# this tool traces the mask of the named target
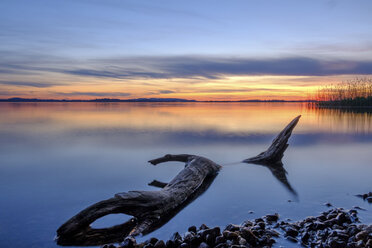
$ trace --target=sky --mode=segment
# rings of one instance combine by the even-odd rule
[[[23,97],[27,98],[80,99],[113,98],[123,99],[148,97],[211,100],[275,99],[298,100],[307,99],[319,86],[372,76],[372,0],[341,1],[325,0],[302,1],[244,0],[219,1],[215,0],[194,1],[162,0],[153,1],[133,0],[0,0],[0,98]]]

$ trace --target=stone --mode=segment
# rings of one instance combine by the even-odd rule
[[[199,248],[209,248],[209,245],[207,243],[203,242],[199,245]]]
[[[298,235],[298,231],[294,228],[290,226],[288,226],[285,230],[286,235],[292,237],[296,237]]]
[[[270,216],[270,214],[265,216],[267,221],[271,222],[275,222],[278,221],[279,217],[279,214],[275,213],[276,214],[271,214]]]
[[[190,226],[188,229],[189,232],[193,232],[196,233],[197,231],[197,230],[196,226]]]
[[[154,246],[154,248],[166,248],[166,246],[163,240],[158,240]]]

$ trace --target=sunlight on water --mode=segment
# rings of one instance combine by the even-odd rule
[[[0,210],[0,247],[4,247],[28,244],[35,247],[49,247],[56,246],[53,241],[56,229],[69,218],[92,203],[112,197],[115,193],[131,190],[151,190],[147,184],[154,179],[168,182],[184,167],[180,162],[151,166],[145,161],[170,153],[187,153],[205,156],[221,164],[234,164],[224,167],[207,192],[184,209],[164,226],[150,235],[168,239],[174,231],[185,232],[188,226],[204,223],[210,226],[241,222],[249,218],[256,218],[268,213],[279,212],[283,218],[297,219],[316,214],[326,209],[324,202],[331,202],[334,206],[348,208],[358,205],[368,210],[361,212],[362,221],[371,223],[370,205],[353,195],[371,191],[372,159],[372,111],[324,109],[309,108],[306,104],[287,103],[0,103],[0,110]],[[301,113],[302,117],[290,140],[290,146],[286,152],[283,161],[288,180],[298,194],[298,200],[273,176],[273,172],[266,167],[238,163],[244,159],[253,156],[266,149],[277,133],[295,117]],[[118,224],[115,218],[100,219],[99,226]]]

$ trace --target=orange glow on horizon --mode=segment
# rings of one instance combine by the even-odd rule
[[[341,76],[243,76],[227,76],[216,79],[194,78],[152,79],[133,79],[127,80],[119,79],[105,80],[94,78],[74,78],[73,82],[71,78],[61,78],[49,87],[40,87],[9,85],[0,85],[0,98],[20,97],[25,98],[56,99],[66,99],[70,100],[79,99],[86,100],[104,98],[126,99],[137,98],[179,98],[203,101],[216,100],[220,101],[227,100],[250,100],[254,99],[267,100],[277,99],[286,100],[305,100],[310,99],[314,92],[322,85],[340,82],[352,79],[356,77],[355,75],[345,75]],[[49,75],[57,78],[56,75]],[[37,77],[32,79],[37,80]]]

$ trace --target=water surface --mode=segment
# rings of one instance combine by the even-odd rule
[[[191,225],[225,226],[229,223],[240,223],[249,218],[256,218],[269,213],[279,212],[281,217],[296,220],[328,209],[322,204],[329,202],[338,207],[350,208],[357,205],[368,210],[359,212],[363,222],[372,224],[371,206],[353,195],[371,191],[372,159],[372,115],[368,111],[332,110],[319,110],[308,108],[305,104],[289,103],[0,103],[0,110],[0,247],[55,247],[54,238],[56,229],[68,219],[90,204],[112,197],[115,193],[133,190],[154,190],[146,184],[155,179],[168,182],[184,167],[182,163],[174,162],[152,166],[145,161],[171,153],[189,153],[207,157],[220,164],[225,165],[208,190],[162,227],[149,235],[165,239],[176,231],[183,233]],[[256,155],[267,148],[273,138],[299,113],[303,116],[294,131],[283,160],[289,182],[297,193],[297,197],[286,189],[272,174],[269,169],[261,166],[239,163],[243,159]],[[108,217],[95,224],[101,227],[116,224],[124,218]]]

